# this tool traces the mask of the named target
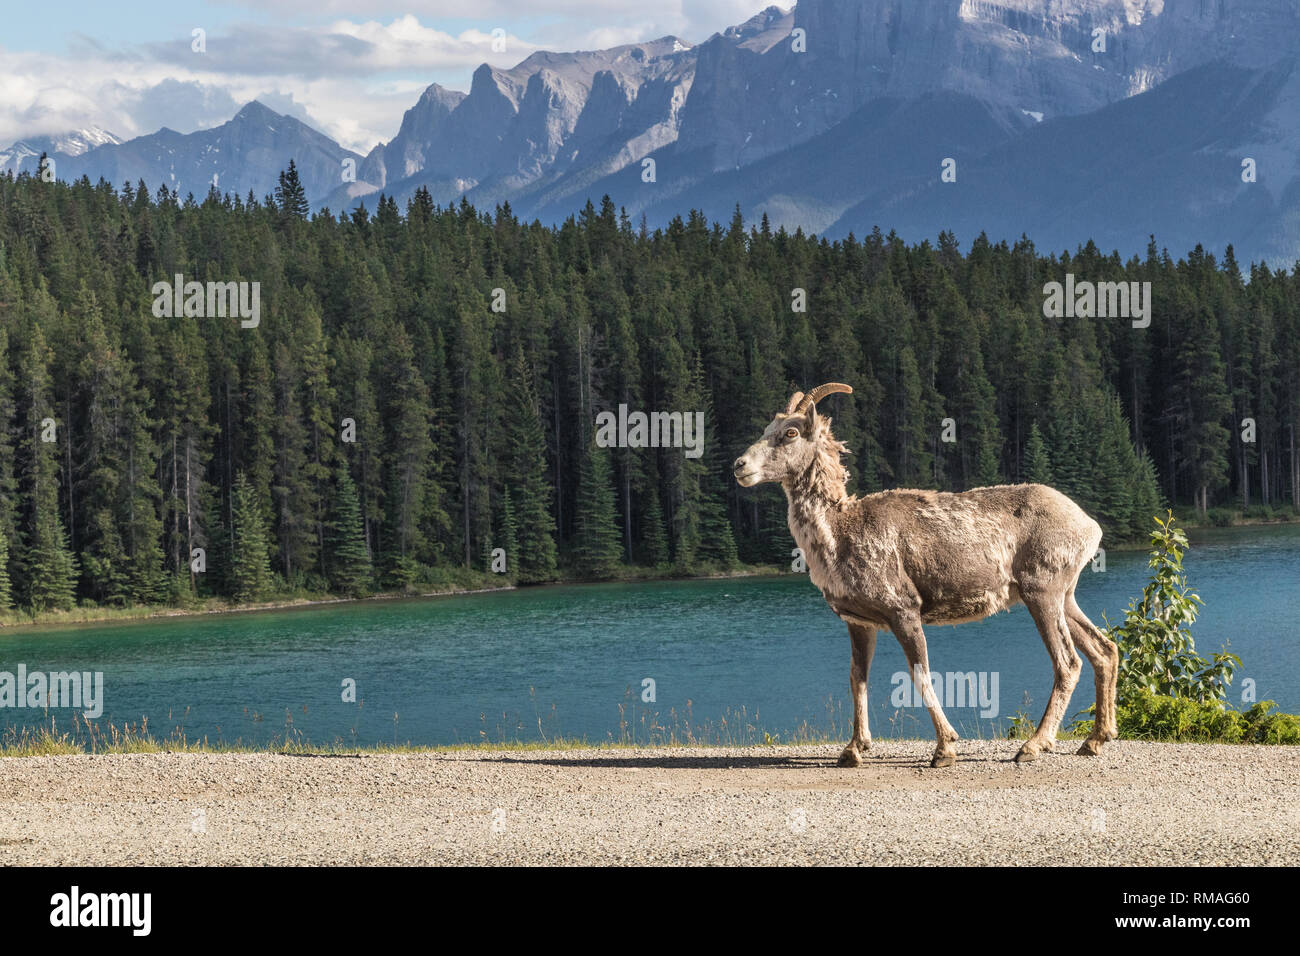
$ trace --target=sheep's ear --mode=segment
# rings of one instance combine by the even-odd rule
[[[815,403],[809,405],[806,417],[807,423],[806,432],[806,436],[811,439],[817,434],[818,418]]]

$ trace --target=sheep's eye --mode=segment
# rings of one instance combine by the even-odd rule
[[[798,437],[799,433],[798,428],[791,427],[786,430],[785,435],[787,438],[792,439]]]

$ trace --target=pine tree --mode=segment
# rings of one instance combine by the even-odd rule
[[[57,436],[59,424],[50,413],[53,405],[49,377],[51,354],[38,324],[32,330],[29,346],[20,362],[19,380],[26,389],[26,425],[23,436],[25,471],[22,489],[27,504],[22,565],[22,595],[24,604],[35,612],[50,609],[69,609],[74,605],[78,564],[69,544],[60,513],[58,497],[58,443],[43,441],[47,427],[53,427]]]
[[[491,358],[491,313],[481,296],[466,291],[457,302],[455,335],[452,339],[452,366],[456,371],[453,391],[454,399],[456,464],[459,481],[459,498],[458,519],[465,567],[475,567],[474,553],[491,532],[490,490],[493,483],[491,473],[492,461],[489,422],[494,421],[492,404],[499,391],[496,386],[497,372]]]
[[[275,194],[276,204],[284,218],[305,219],[311,210],[294,161],[290,159],[287,170],[280,172]]]
[[[1128,534],[1134,503],[1134,479],[1138,469],[1136,457],[1129,439],[1129,422],[1124,418],[1118,396],[1111,394],[1106,396],[1099,412],[1098,443],[1090,460],[1093,474],[1092,483],[1095,495],[1095,516],[1107,533],[1123,535]]]
[[[276,461],[276,403],[274,382],[265,337],[249,335],[245,368],[240,380],[237,406],[224,424],[233,430],[233,437],[237,442],[232,461],[233,471],[242,471],[250,484],[253,496],[263,512],[265,522],[273,519],[273,489]],[[229,472],[226,478],[233,480]]]
[[[501,497],[501,514],[497,534],[493,542],[493,552],[500,547],[506,556],[506,569],[508,573],[516,573],[518,569],[519,551],[519,529],[510,488],[507,486],[503,491]]]
[[[940,425],[938,418],[931,420],[915,355],[910,346],[904,346],[898,357],[899,390],[895,398],[898,407],[895,422],[898,451],[898,462],[896,470],[900,486],[926,488],[934,486],[933,463],[929,437]]]
[[[667,564],[670,557],[669,542],[666,530],[663,510],[659,500],[659,494],[656,488],[652,486],[647,490],[645,497],[647,501],[642,522],[642,541],[643,563],[652,567],[660,567]]]
[[[522,349],[518,349],[512,367],[512,377],[519,391],[517,398],[506,406],[505,437],[507,448],[505,457],[518,528],[518,556],[510,555],[510,567],[522,584],[552,580],[557,574],[557,551],[554,537],[555,523],[549,505],[553,493],[547,477],[546,443],[531,371],[524,358]]]
[[[42,509],[38,515],[31,542],[26,551],[26,570],[27,588],[26,603],[31,610],[38,611],[53,609],[66,610],[74,607],[77,570],[77,561],[69,547],[66,533],[57,517]]]
[[[700,520],[700,545],[698,551],[701,557],[728,569],[736,567],[739,562],[738,553],[733,530],[725,508],[724,504],[712,495],[708,495],[701,501]]]
[[[213,489],[204,500],[203,515],[203,545],[205,552],[205,569],[202,574],[194,574],[200,593],[230,596],[234,585],[231,577],[233,570],[233,534],[224,517],[228,512],[217,489]]]
[[[161,427],[159,446],[163,469],[162,474],[164,545],[167,566],[174,574],[182,576],[191,591],[200,583],[189,567],[193,548],[203,546],[208,539],[209,517],[204,510],[205,495],[209,495],[208,471],[212,458],[212,438],[220,430],[207,418],[212,398],[208,371],[204,364],[204,346],[196,322],[183,319],[164,337],[161,361],[172,371],[159,404]]]
[[[112,606],[125,606],[130,595],[127,571],[127,552],[120,533],[117,508],[123,494],[124,461],[121,430],[122,408],[128,384],[120,350],[113,348],[108,341],[97,309],[90,305],[83,317],[86,339],[85,354],[78,365],[76,379],[80,382],[85,419],[82,443],[84,462],[79,470],[80,478],[73,486],[83,517],[80,532],[81,562],[90,596],[99,603]],[[67,422],[64,431],[65,440],[70,440],[71,422]]]
[[[588,578],[603,578],[612,576],[619,566],[622,551],[620,530],[618,524],[612,483],[609,450],[597,447],[593,440],[589,446],[581,464],[575,514],[574,559],[578,571]]]
[[[242,471],[237,476],[232,494],[233,525],[230,579],[233,600],[242,603],[256,601],[267,593],[272,585],[265,519],[263,508],[255,496],[255,490]]]
[[[11,582],[8,571],[9,557],[8,537],[0,531],[0,611],[7,610],[13,607]]]
[[[389,472],[386,525],[387,577],[390,585],[400,589],[412,588],[420,572],[419,554],[426,545],[421,521],[430,511],[426,496],[436,495],[436,490],[428,475],[429,463],[433,453],[431,433],[431,411],[427,386],[414,363],[414,352],[408,337],[399,330],[389,344],[390,392],[387,420],[390,429],[386,460]]]
[[[346,468],[340,467],[336,479],[332,505],[326,525],[327,565],[331,587],[334,591],[351,596],[358,596],[368,591],[372,570],[371,561],[365,543],[360,504],[356,485]]]
[[[1149,534],[1152,524],[1152,519],[1157,516],[1166,508],[1159,487],[1158,477],[1153,463],[1147,455],[1141,454],[1134,457],[1134,469],[1130,485],[1130,493],[1132,505],[1127,535],[1136,540],[1140,540],[1144,534]]]
[[[9,565],[11,557],[10,543],[17,530],[17,486],[14,471],[14,447],[11,432],[16,411],[14,403],[13,377],[10,365],[8,335],[4,327],[0,325],[0,550],[0,610],[12,607],[13,597]]]
[[[1219,328],[1207,305],[1194,306],[1192,320],[1179,349],[1174,391],[1177,440],[1180,447],[1180,463],[1188,476],[1198,509],[1203,515],[1207,512],[1211,495],[1228,483],[1228,451],[1232,435],[1223,423],[1231,411],[1231,402],[1226,383],[1226,371],[1221,352]]]
[[[292,587],[306,572],[318,566],[319,473],[309,456],[310,432],[304,418],[298,386],[301,370],[294,350],[284,343],[277,343],[274,348],[274,368],[275,412],[273,430],[275,458],[271,491],[280,571]]]
[[[334,365],[317,310],[309,303],[298,323],[295,339],[299,354],[299,400],[306,432],[306,461],[303,469],[305,478],[309,485],[309,495],[304,504],[309,512],[311,530],[318,548],[324,544],[327,503],[333,465],[337,455],[339,423],[335,419],[336,390],[330,379],[330,372]],[[324,565],[324,555],[320,555],[320,564]]]
[[[1028,439],[1025,446],[1023,472],[1025,482],[1055,486],[1055,480],[1048,451],[1037,424],[1032,422]]]
[[[378,438],[382,432],[381,419],[373,376],[373,351],[369,343],[342,333],[334,342],[337,361],[339,424],[343,418],[351,419],[355,434],[354,450],[350,454],[354,462],[353,471],[361,507],[365,540],[373,562],[380,564],[380,530],[382,526],[383,468],[382,443]]]
[[[702,453],[698,461],[700,543],[698,550],[700,557],[727,569],[734,568],[739,562],[734,533],[727,512],[725,495],[731,481],[728,465],[721,454],[717,438],[712,396],[705,382],[702,359],[697,352],[695,368],[692,379],[692,397],[697,399],[704,423]]]

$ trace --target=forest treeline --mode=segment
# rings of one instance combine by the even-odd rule
[[[1044,481],[1062,489],[1103,522],[1108,541],[1143,535],[1162,503],[1292,507],[1298,495],[1294,428],[1300,417],[1300,279],[1213,256],[1197,249],[1178,261],[1152,243],[1144,259],[1103,255],[1091,243],[1068,255],[976,238],[964,255],[951,235],[910,247],[891,234],[835,242],[740,220],[712,224],[695,212],[651,233],[603,201],[554,228],[460,205],[437,207],[423,190],[403,209],[384,197],[373,214],[311,215],[292,167],[273,196],[179,197],[166,188],[0,177],[0,606],[32,609],[186,601],[197,593],[247,601],[276,590],[307,588],[353,594],[434,584],[456,566],[489,572],[497,548],[518,581],[615,574],[624,563],[689,572],[744,562],[788,563],[792,546],[779,487],[737,488],[728,466],[798,388],[842,380],[855,390],[822,403],[850,450],[851,491],[913,486],[956,490],[999,482]],[[1151,282],[1153,322],[1143,330],[1122,319],[1045,318],[1043,285],[1064,277]],[[679,448],[597,448],[594,417],[621,404],[635,410],[705,412],[705,454],[691,459]],[[260,282],[261,319],[254,329],[231,317],[156,317],[152,287],[179,274],[187,281]]]

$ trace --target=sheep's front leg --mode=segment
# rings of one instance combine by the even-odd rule
[[[892,623],[891,629],[899,641],[906,656],[915,686],[927,706],[935,728],[937,743],[931,763],[931,767],[945,767],[955,763],[956,755],[954,743],[959,737],[946,718],[931,684],[926,640],[918,612],[909,610],[899,614]]]
[[[876,628],[849,623],[852,654],[850,689],[854,707],[854,723],[853,736],[840,756],[838,763],[841,767],[860,767],[862,752],[869,748],[871,741],[868,723],[868,679],[876,642]]]

